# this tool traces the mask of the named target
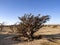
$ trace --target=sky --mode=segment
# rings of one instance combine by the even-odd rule
[[[18,18],[19,15],[20,17],[24,15],[26,13],[27,14],[31,13],[35,15],[41,14],[42,16],[45,15],[50,15],[50,20],[46,23],[49,24],[60,24],[60,0],[0,0],[0,23],[5,22],[7,24],[15,24],[15,23],[20,21]]]

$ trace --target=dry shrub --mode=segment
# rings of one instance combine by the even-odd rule
[[[56,28],[58,26],[56,25],[55,25],[51,28]]]
[[[37,16],[30,14],[25,14],[24,16],[20,17],[18,17],[20,21],[19,25],[17,27],[18,31],[17,29],[18,33],[22,33],[24,37],[26,37],[33,40],[35,38],[37,38],[32,35],[37,31],[42,27],[43,27],[43,24],[49,20],[49,15],[44,16],[40,16],[40,14]],[[39,36],[38,37],[39,39]]]

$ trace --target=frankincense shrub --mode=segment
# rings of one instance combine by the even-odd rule
[[[19,25],[17,26],[18,32],[23,34],[23,36],[29,38],[27,39],[32,39],[33,40],[35,38],[33,34],[37,31],[42,27],[43,27],[43,24],[49,20],[49,15],[43,16],[42,16],[39,14],[36,16],[32,14],[25,14],[24,16],[20,17],[18,17],[20,21]],[[38,37],[39,37],[39,36],[38,35]]]

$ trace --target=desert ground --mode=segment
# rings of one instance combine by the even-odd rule
[[[9,26],[8,27],[3,27],[4,28],[3,31],[0,30],[0,45],[60,45],[60,25],[45,25],[44,27],[41,28],[41,29],[39,29],[39,31],[37,31],[34,35],[42,35],[43,36],[42,39],[39,39],[39,40],[33,40],[33,41],[29,41],[29,42],[26,41],[26,42],[14,41],[14,40],[12,40],[11,38],[19,34],[16,34],[16,32],[14,31],[15,33],[12,32],[12,30],[9,28]],[[15,29],[14,30],[15,30]]]

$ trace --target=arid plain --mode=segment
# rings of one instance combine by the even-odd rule
[[[17,35],[16,30],[17,30],[15,26],[10,27],[12,26],[4,26],[2,30],[0,30],[0,45],[60,45],[60,25],[44,25],[43,27],[39,29],[40,30],[33,34],[37,36],[38,35],[42,35],[42,39],[32,41],[28,42],[27,41],[25,42],[15,41],[11,39],[12,37]],[[12,27],[13,27],[13,28],[12,29]]]

